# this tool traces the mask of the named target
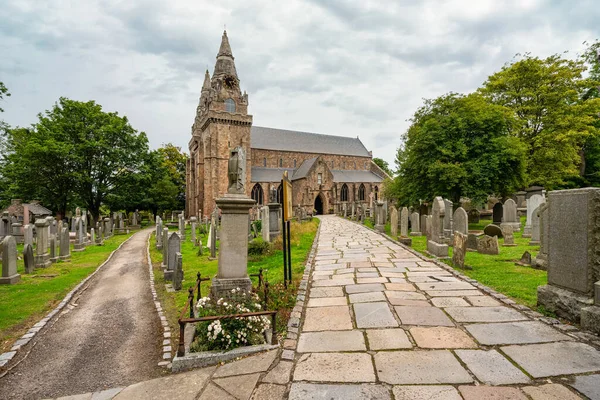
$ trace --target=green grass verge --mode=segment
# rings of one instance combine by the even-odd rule
[[[465,264],[473,269],[459,270],[464,274],[497,291],[504,294],[519,303],[533,308],[537,308],[537,287],[547,283],[547,272],[527,267],[523,267],[515,265],[525,251],[529,251],[534,258],[539,251],[539,245],[533,246],[529,245],[530,238],[522,238],[522,231],[515,234],[515,242],[518,246],[508,247],[502,246],[504,240],[499,238],[500,250],[500,255],[487,255],[474,252],[467,252],[465,259]],[[429,257],[426,252],[427,241],[425,236],[412,236],[412,248],[425,256]],[[492,221],[488,220],[475,224],[469,224],[469,231],[481,230]],[[450,266],[451,260],[441,260]],[[521,217],[522,228],[525,222],[525,217]],[[452,247],[449,247],[449,256],[452,257]],[[390,234],[388,226],[386,226],[386,233]]]
[[[11,348],[13,342],[54,308],[64,297],[71,290],[107,259],[111,252],[115,250],[121,243],[132,235],[128,235],[117,235],[105,241],[103,246],[88,246],[84,252],[71,252],[71,261],[67,262],[60,261],[44,269],[36,269],[33,274],[25,274],[22,256],[23,245],[18,245],[19,258],[17,262],[17,269],[21,277],[21,281],[13,285],[0,285],[0,334],[1,352]]]
[[[273,243],[272,253],[262,256],[249,257],[248,264],[248,274],[257,274],[262,267],[263,273],[270,285],[269,300],[269,309],[278,311],[278,330],[282,331],[287,324],[291,310],[295,303],[296,287],[304,271],[304,266],[314,240],[319,223],[317,218],[307,222],[299,223],[293,220],[291,229],[292,237],[291,243],[292,253],[292,273],[294,284],[285,291],[283,284],[283,255],[280,238]],[[150,253],[153,266],[157,293],[170,326],[173,332],[173,338],[178,337],[178,325],[177,321],[188,297],[188,287],[195,285],[197,273],[200,272],[202,277],[208,277],[212,278],[217,274],[218,266],[218,260],[208,260],[209,253],[206,249],[201,257],[197,255],[198,249],[190,240],[191,234],[189,226],[186,232],[186,240],[182,242],[181,249],[183,259],[184,281],[182,290],[177,292],[167,292],[165,288],[165,281],[160,267],[162,260],[162,252],[156,249],[154,233],[150,239]],[[210,281],[201,283],[202,296],[208,296],[210,288]],[[206,244],[206,235],[201,235],[202,241]],[[255,287],[257,284],[257,278],[252,278]]]

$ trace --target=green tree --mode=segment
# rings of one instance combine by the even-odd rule
[[[580,186],[600,186],[600,134],[592,135],[586,140],[582,149],[584,156],[584,162],[581,169],[583,172],[583,181]],[[600,98],[600,68],[600,40],[596,40],[596,42],[588,46],[582,57],[583,61],[587,64],[590,79],[598,84],[590,88],[583,96],[584,100]],[[600,119],[596,119],[594,123],[597,132],[600,132]]]
[[[512,110],[517,120],[511,135],[521,139],[526,146],[528,179],[526,184],[535,184],[544,186],[548,189],[563,187],[572,177],[582,175],[583,146],[590,138],[598,135],[598,129],[594,126],[600,106],[598,99],[585,99],[584,95],[596,85],[593,79],[582,76],[586,68],[583,60],[568,60],[556,55],[543,59],[527,55],[518,60],[506,65],[498,72],[489,77],[479,92],[496,104],[504,106]]]
[[[3,97],[7,97],[11,96],[10,92],[8,90],[4,84],[4,83],[0,81],[0,100],[2,100],[5,98]],[[0,107],[0,112],[4,112],[4,109]]]
[[[393,174],[393,171],[390,169],[389,164],[388,162],[380,158],[376,158],[378,157],[372,159],[372,161],[390,176],[394,175]]]
[[[389,197],[398,198],[402,205],[418,204],[418,200],[429,200],[436,196],[443,196],[457,203],[461,197],[468,197],[477,202],[483,201],[490,193],[507,194],[521,186],[525,178],[524,160],[525,150],[519,138],[508,136],[515,122],[511,112],[507,108],[492,104],[480,95],[472,94],[465,96],[451,93],[432,100],[426,100],[424,105],[418,109],[411,120],[412,124],[403,136],[403,145],[399,148],[396,160],[398,175],[385,191]]]
[[[177,187],[177,193],[175,197],[176,202],[172,209],[184,210],[185,206],[186,182],[186,170],[187,154],[183,153],[180,148],[170,143],[168,143],[157,149],[157,151],[161,157],[164,168],[166,168],[169,179]]]
[[[145,133],[139,133],[131,127],[126,117],[121,117],[116,113],[109,113],[102,111],[102,107],[93,101],[83,102],[60,98],[51,110],[38,115],[38,122],[28,129],[19,128],[7,131],[7,153],[3,155],[2,168],[4,178],[10,182],[9,195],[29,199],[39,199],[62,215],[75,204],[85,206],[97,220],[102,202],[139,171],[148,152],[148,141]]]

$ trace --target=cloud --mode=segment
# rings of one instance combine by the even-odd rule
[[[350,2],[339,0],[287,0],[284,7],[270,0],[209,2],[186,0],[167,2],[160,0],[90,0],[83,2],[56,2],[32,0],[6,0],[0,10],[0,52],[0,78],[14,95],[3,102],[3,119],[16,126],[34,123],[37,113],[49,108],[61,95],[80,100],[97,100],[105,109],[127,115],[135,129],[146,131],[153,147],[170,141],[186,149],[206,68],[212,73],[223,27],[227,27],[241,84],[250,96],[250,110],[257,125],[359,137],[371,151],[393,165],[395,153],[410,118],[424,98],[432,98],[450,91],[467,92],[476,89],[483,81],[517,53],[531,52],[542,57],[569,50],[568,56],[574,57],[583,49],[582,42],[596,40],[600,11],[593,0],[578,2],[542,0],[479,1],[453,0],[442,2],[432,0]]]

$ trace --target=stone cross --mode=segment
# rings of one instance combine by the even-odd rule
[[[401,237],[408,237],[408,226],[409,212],[407,207],[403,207],[401,211],[400,218],[400,233]]]
[[[463,207],[459,207],[454,211],[453,222],[453,228],[454,232],[459,232],[465,235],[469,234],[468,233],[468,216],[466,212]]]
[[[23,253],[23,257],[25,269],[25,274],[29,274],[33,273],[35,268],[35,264],[33,252],[33,247],[29,244],[25,244],[24,246]]]
[[[51,265],[50,256],[48,252],[48,245],[49,241],[48,234],[48,228],[49,222],[44,218],[42,219],[37,219],[35,223],[37,235],[36,256],[35,259],[36,268],[45,268]]]
[[[420,216],[418,212],[413,212],[410,217],[411,223],[411,231],[410,235],[413,236],[420,236],[422,235],[421,231]]]
[[[10,235],[7,235],[2,242],[2,274],[0,277],[0,284],[14,284],[20,281],[20,274],[17,273],[17,250],[16,241],[14,237]]]
[[[59,258],[64,261],[68,261],[70,258],[70,236],[68,228],[65,225],[61,230],[60,237]]]
[[[396,237],[398,234],[398,221],[399,217],[398,216],[398,212],[395,206],[391,206],[390,209],[390,232],[392,237]]]

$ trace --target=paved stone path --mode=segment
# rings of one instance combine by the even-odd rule
[[[126,385],[159,376],[164,372],[158,365],[161,358],[162,341],[161,327],[150,292],[146,250],[149,231],[145,230],[135,234],[89,282],[87,288],[66,307],[58,320],[49,322],[42,334],[38,336],[29,356],[0,380],[0,399],[39,399],[94,391]]]
[[[397,399],[478,400],[495,399],[569,400],[583,398],[600,399],[600,351],[579,339],[567,325],[557,329],[539,320],[540,315],[525,308],[506,306],[514,303],[504,296],[491,296],[480,290],[477,283],[469,282],[361,226],[334,216],[322,217],[317,252],[307,293],[299,305],[303,309],[299,316],[299,330],[292,329],[282,351],[271,351],[218,367],[212,367],[144,382],[110,392],[81,395],[80,400],[96,398],[135,399],[283,399],[301,400],[320,399]]]

